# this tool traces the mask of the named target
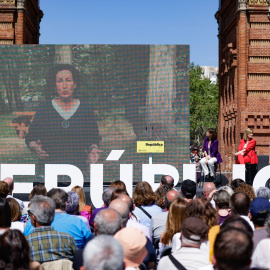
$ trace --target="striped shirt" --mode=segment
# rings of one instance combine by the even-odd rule
[[[65,259],[73,260],[73,257],[76,250],[76,244],[74,238],[69,234],[56,231],[54,229],[52,226],[46,226],[42,227],[34,228],[34,232],[26,236],[30,249],[30,257],[31,261],[37,261],[41,263],[45,262],[50,261]]]

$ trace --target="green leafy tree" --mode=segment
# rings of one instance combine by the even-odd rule
[[[208,128],[217,128],[218,122],[219,101],[218,94],[218,83],[213,83],[208,79],[202,77],[203,72],[200,66],[191,63],[190,68],[190,138],[193,143],[198,146],[203,144],[204,137],[206,132]]]

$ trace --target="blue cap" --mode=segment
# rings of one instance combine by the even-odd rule
[[[268,199],[261,197],[256,197],[251,203],[250,208],[250,212],[252,216],[257,216],[258,213],[263,210],[268,210],[269,213],[270,211],[270,203]]]

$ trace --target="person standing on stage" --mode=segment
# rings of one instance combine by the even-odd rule
[[[219,152],[218,151],[218,144],[217,135],[215,129],[211,128],[209,128],[206,133],[206,138],[205,136],[203,151],[204,155],[204,159],[203,157],[200,162],[206,179],[214,179],[215,175],[215,163],[220,164],[218,163],[222,163],[222,159]]]
[[[257,155],[255,151],[256,141],[257,140],[253,139],[253,132],[251,129],[247,128],[244,133],[243,138],[240,142],[238,150],[238,152],[234,154],[237,156],[237,160],[236,163],[239,164],[245,164],[249,163],[252,164],[256,164],[258,163],[258,159]]]

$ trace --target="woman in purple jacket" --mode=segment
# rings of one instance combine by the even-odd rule
[[[222,162],[222,159],[219,152],[218,151],[218,144],[217,135],[215,129],[211,128],[207,130],[206,135],[204,142],[203,153],[204,151],[204,158],[201,159],[200,162],[206,179],[211,179],[213,180],[215,176],[215,172],[214,167],[215,167],[215,163],[219,163],[218,164]]]

